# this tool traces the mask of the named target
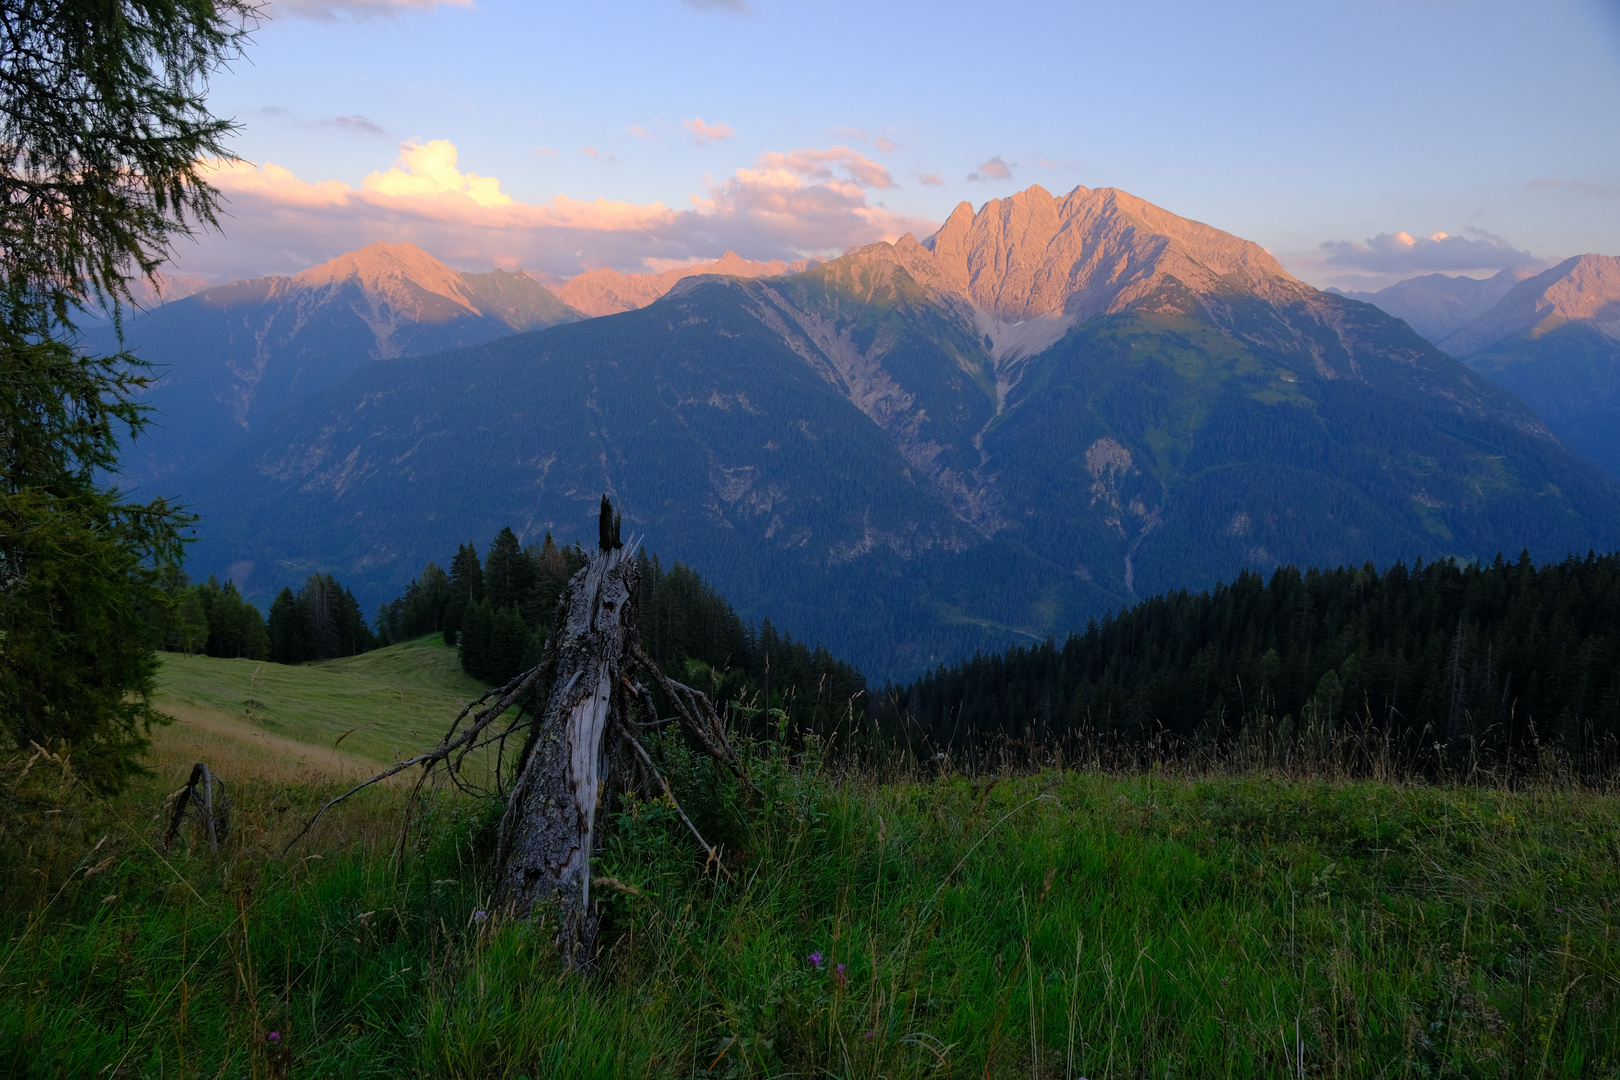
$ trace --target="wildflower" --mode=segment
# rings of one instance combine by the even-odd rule
[[[863,1038],[870,1040],[876,1038],[876,1032],[869,1030],[863,1033]]]
[[[487,916],[487,912],[483,909],[478,909],[473,914],[473,920],[480,922],[485,920]]]
[[[271,1043],[278,1043],[281,1038],[279,1031],[271,1030],[267,1035],[267,1040]]]
[[[847,978],[844,964],[841,963],[836,966],[836,976],[840,985],[847,984]]]
[[[823,954],[818,950],[809,954],[808,959],[813,966],[819,970],[823,966],[824,960]]]

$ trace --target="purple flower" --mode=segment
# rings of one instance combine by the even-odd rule
[[[876,1038],[876,1032],[871,1030],[864,1032],[863,1038],[870,1040]]]
[[[267,1033],[267,1041],[274,1043],[278,1043],[282,1037],[278,1031],[273,1030]]]
[[[1554,910],[1557,913],[1562,913],[1562,908],[1555,907]]]
[[[823,966],[824,960],[823,954],[818,950],[811,953],[808,957],[809,962],[816,968],[819,969]]]
[[[845,970],[845,964],[839,963],[836,967],[836,976],[841,986],[848,982]]]
[[[483,909],[478,909],[473,914],[473,920],[481,922],[485,920],[487,916],[487,912]]]

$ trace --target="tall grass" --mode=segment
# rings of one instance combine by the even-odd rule
[[[232,834],[218,853],[190,834],[170,852],[157,843],[165,784],[152,782],[113,802],[36,820],[36,834],[14,840],[0,918],[0,1073],[16,1077],[419,1076],[1249,1077],[1604,1076],[1620,1073],[1620,1015],[1612,906],[1620,886],[1620,801],[1568,784],[1426,786],[1256,772],[1044,771],[1006,778],[829,772],[812,759],[759,759],[762,796],[751,805],[675,748],[665,748],[685,806],[726,850],[722,870],[705,864],[664,802],[629,802],[598,857],[601,951],[588,977],[563,973],[545,921],[512,921],[489,903],[490,807],[442,791],[428,799],[403,861],[393,860],[403,793],[378,789],[342,806],[287,860],[278,846],[330,790],[320,784],[237,783]]]

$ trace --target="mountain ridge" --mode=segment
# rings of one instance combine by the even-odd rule
[[[769,277],[688,275],[646,307],[503,338],[455,352],[369,364],[186,476],[180,491],[212,520],[198,549],[199,570],[233,575],[250,591],[317,568],[335,572],[371,602],[402,587],[428,557],[511,524],[524,537],[584,535],[603,491],[665,556],[693,564],[745,613],[854,657],[878,677],[1069,629],[1143,594],[1228,580],[1242,569],[1439,557],[1486,558],[1527,547],[1539,556],[1620,545],[1620,486],[1571,454],[1520,399],[1436,349],[1403,322],[1370,305],[1318,292],[1289,276],[1256,245],[1117,192],[1079,188],[1059,198],[1037,188],[985,207],[928,239],[869,245],[797,274]]]
[[[1620,257],[1585,254],[1570,258],[1514,286],[1491,309],[1474,318],[1439,343],[1442,350],[1463,358],[1509,336],[1541,334],[1566,322],[1583,321],[1605,336],[1620,342]]]
[[[1427,340],[1437,344],[1472,319],[1490,310],[1519,282],[1534,275],[1536,271],[1522,268],[1507,268],[1484,280],[1436,273],[1409,278],[1375,292],[1347,291],[1331,288],[1327,292],[1374,305],[1405,321]]]
[[[592,318],[645,307],[664,295],[679,282],[695,276],[714,275],[750,278],[785,275],[800,272],[820,260],[802,260],[787,262],[779,260],[757,261],[745,259],[728,249],[718,260],[643,274],[627,274],[607,267],[585,271],[559,284],[554,290],[560,299]]]

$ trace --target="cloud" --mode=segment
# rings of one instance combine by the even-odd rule
[[[759,158],[759,164],[765,169],[782,170],[807,179],[825,181],[835,179],[834,167],[843,169],[847,178],[858,186],[885,189],[898,187],[888,169],[846,146],[840,145],[824,149],[803,149],[786,153],[768,152]]]
[[[703,146],[711,142],[723,140],[734,135],[735,131],[728,125],[724,123],[710,124],[705,123],[700,116],[692,119],[682,121],[682,127],[693,134],[695,145]]]
[[[593,159],[610,163],[615,164],[619,163],[619,159],[610,153],[601,152],[590,146],[581,147],[580,153]]]
[[[885,136],[880,136],[874,140],[874,145],[879,151],[889,153],[895,152],[899,149],[899,145],[891,139]]]
[[[387,172],[372,172],[362,182],[362,190],[388,196],[435,196],[450,193],[464,196],[481,207],[509,206],[514,200],[499,191],[499,180],[457,171],[458,150],[449,140],[434,140],[426,143],[411,141],[401,144],[399,160]]]
[[[1411,273],[1495,270],[1540,264],[1541,260],[1526,251],[1517,249],[1501,238],[1479,230],[1471,230],[1473,237],[1454,236],[1441,232],[1416,237],[1406,232],[1382,233],[1363,242],[1329,241],[1321,245],[1322,261],[1328,265],[1378,273]]]
[[[342,16],[359,19],[368,19],[393,16],[409,10],[429,10],[441,5],[463,7],[472,7],[472,0],[271,0],[267,10],[271,18],[284,14],[293,17],[312,19],[320,21],[332,21]]]
[[[919,170],[917,175],[920,183],[926,186],[942,187],[945,182],[941,174],[937,173],[924,173]]]
[[[1562,191],[1591,198],[1606,199],[1620,197],[1620,187],[1584,181],[1553,177],[1531,179],[1526,185],[1530,190],[1547,191]]]
[[[626,129],[630,134],[636,137],[644,139],[650,139],[653,137],[650,131],[640,124],[632,124]]]
[[[351,134],[382,136],[386,134],[383,128],[368,118],[360,115],[341,115],[331,119],[322,121],[320,126],[336,129]]]
[[[970,182],[1011,179],[1012,175],[1011,167],[998,155],[981,164],[976,171],[969,174],[966,178]]]
[[[556,151],[546,147],[537,147],[532,152],[533,155],[553,158],[559,158],[560,154]]]
[[[214,163],[210,178],[225,196],[224,237],[211,234],[181,245],[173,270],[218,281],[295,271],[377,241],[412,242],[450,264],[469,269],[519,266],[564,276],[603,266],[629,271],[715,257],[729,249],[757,259],[829,256],[859,244],[933,232],[937,222],[900,215],[867,202],[868,187],[852,177],[865,159],[842,148],[774,153],[689,197],[687,208],[557,195],[548,202],[526,204],[501,191],[499,179],[461,170],[457,147],[445,140],[403,143],[393,167],[370,173],[357,187],[337,180],[309,181],[276,164]]]
[[[754,10],[752,3],[747,0],[681,0],[684,6],[699,11],[716,11],[739,15],[752,14]]]

